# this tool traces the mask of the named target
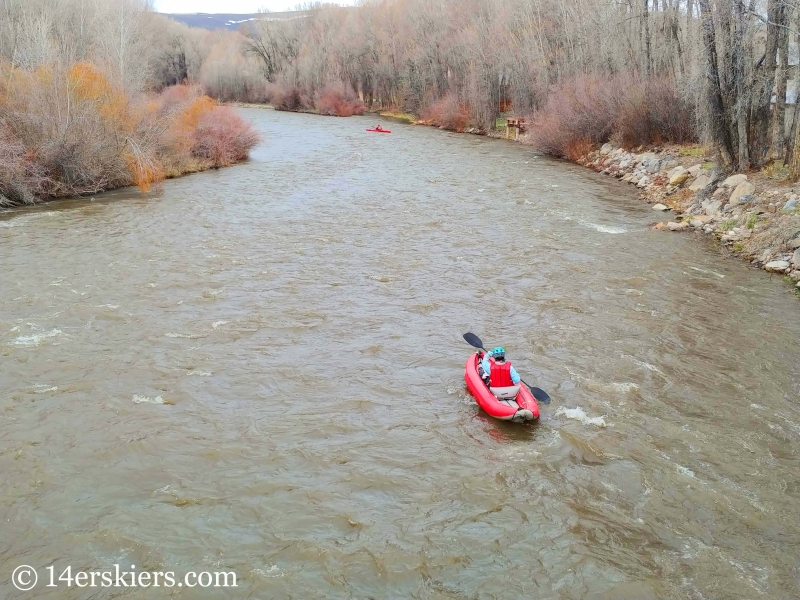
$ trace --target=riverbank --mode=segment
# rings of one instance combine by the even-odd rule
[[[64,72],[56,72],[51,79],[38,77],[35,73],[17,70],[0,84],[0,208],[32,205],[58,199],[85,196],[134,185],[144,193],[167,179],[201,171],[228,166],[245,160],[260,138],[251,125],[230,107],[220,106],[197,86],[178,85],[167,88],[158,94],[132,93],[114,85],[92,64],[79,63]],[[61,101],[71,108],[60,112]]]
[[[653,206],[653,210],[667,216],[653,225],[653,229],[673,232],[690,231],[713,236],[731,253],[770,273],[782,275],[793,284],[796,293],[800,296],[800,184],[791,184],[780,179],[786,173],[775,168],[775,172],[726,174],[702,146],[672,146],[648,150],[628,151],[608,143],[579,157],[574,162],[605,175],[612,176],[637,187],[641,198]],[[501,133],[466,127],[460,132],[505,139]],[[406,122],[448,129],[430,121],[413,118]],[[393,113],[381,112],[381,116],[394,117]],[[518,142],[530,143],[524,135]]]
[[[578,158],[575,162],[602,174],[612,176],[637,187],[641,198],[653,206],[654,211],[670,215],[654,225],[654,229],[675,232],[695,232],[715,237],[733,254],[768,272],[786,276],[800,294],[800,185],[787,183],[778,179],[782,173],[759,173],[728,175],[711,161],[702,148],[676,146],[641,152],[631,152],[606,143],[599,149]]]

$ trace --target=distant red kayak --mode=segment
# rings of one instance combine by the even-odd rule
[[[385,133],[390,134],[391,132],[392,131],[380,128],[367,128],[366,131],[369,132]]]

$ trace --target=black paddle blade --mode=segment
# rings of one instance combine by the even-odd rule
[[[539,403],[547,405],[551,403],[551,399],[546,392],[539,388],[529,386],[532,394],[537,401]]]
[[[472,333],[467,333],[462,336],[466,342],[472,346],[479,349],[483,349],[483,344],[479,337]]]

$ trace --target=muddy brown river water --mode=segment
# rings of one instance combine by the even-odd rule
[[[800,310],[782,280],[723,257],[718,249],[691,236],[650,231],[654,213],[636,199],[632,188],[581,168],[543,158],[522,145],[395,124],[392,136],[367,134],[368,118],[338,119],[244,109],[266,138],[247,164],[167,182],[161,195],[142,196],[130,190],[0,214],[0,598],[354,598],[486,599],[793,598],[800,596]],[[484,415],[465,391],[462,368],[471,349],[460,338],[473,330],[489,345],[503,345],[522,376],[554,397],[535,425],[503,424]],[[47,588],[48,568],[103,572],[118,564],[144,571],[235,571],[238,588]],[[40,581],[30,593],[16,590],[10,575],[22,563],[36,568]]]

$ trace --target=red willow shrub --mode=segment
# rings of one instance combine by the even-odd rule
[[[470,121],[470,114],[469,107],[465,104],[460,102],[455,94],[451,92],[429,106],[422,114],[422,121],[428,124],[449,130],[461,133],[465,130]]]
[[[251,149],[258,143],[259,138],[248,122],[238,115],[232,108],[217,106],[199,116],[193,135],[194,143],[192,150],[192,155],[210,162],[214,168],[228,166],[247,158]]]
[[[581,76],[562,82],[551,89],[543,108],[535,112],[529,126],[528,140],[538,149],[546,153],[574,160],[585,153],[587,147],[613,140],[626,147],[665,143],[685,143],[696,139],[693,107],[679,93],[672,82],[660,79],[639,79],[629,76],[620,75],[604,78]]]
[[[319,94],[315,101],[315,108],[320,114],[327,115],[345,117],[356,115],[363,115],[366,107],[363,103],[352,90],[342,85],[329,85]]]

